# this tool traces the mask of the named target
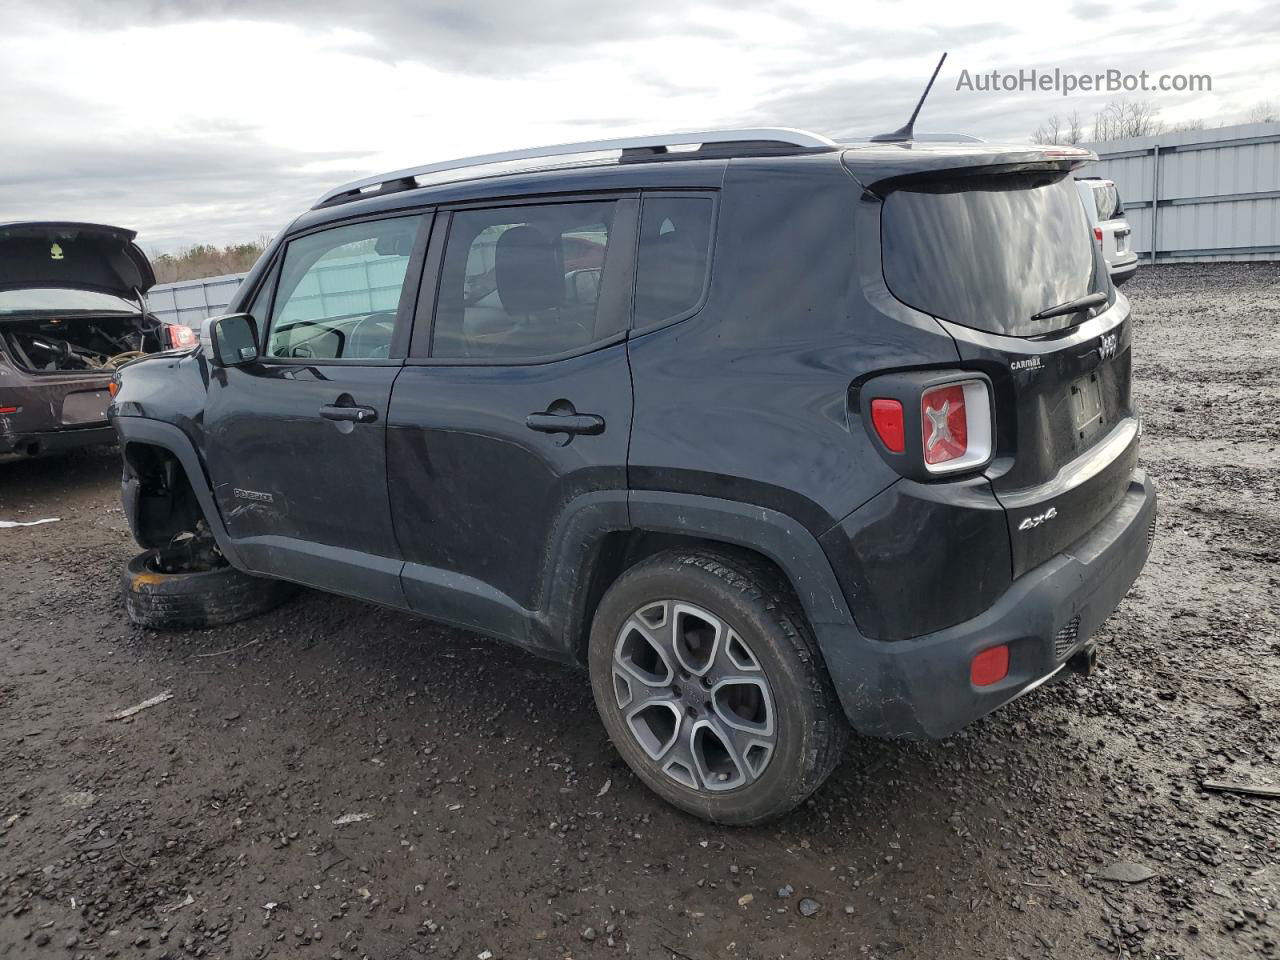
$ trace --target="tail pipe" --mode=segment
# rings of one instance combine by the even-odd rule
[[[1085,676],[1091,675],[1097,667],[1098,657],[1096,644],[1089,642],[1068,660],[1068,667],[1075,672]]]

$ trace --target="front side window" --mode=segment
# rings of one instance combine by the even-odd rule
[[[581,349],[618,331],[618,319],[601,307],[605,277],[618,268],[608,261],[617,202],[603,201],[462,211],[453,213],[442,266],[431,355],[438,358],[507,359],[543,357]]]
[[[705,197],[657,197],[645,197],[643,201],[636,273],[635,326],[639,329],[686,315],[700,304],[707,281],[713,201]]]
[[[387,359],[409,260],[422,219],[421,215],[351,224],[292,240],[285,253],[273,306],[266,353],[268,357],[299,359]]]

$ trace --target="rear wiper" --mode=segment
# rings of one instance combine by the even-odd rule
[[[1036,321],[1069,314],[1107,303],[1107,294],[1100,292],[1095,292],[1046,309],[1032,315],[1031,320]]]

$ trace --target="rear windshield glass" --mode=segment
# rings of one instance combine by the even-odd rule
[[[34,312],[114,312],[137,313],[137,307],[123,299],[99,292],[75,289],[33,288],[20,290],[0,291],[0,315]]]
[[[985,331],[1018,336],[1034,336],[1066,327],[1083,319],[1082,313],[1032,321],[1033,314],[1107,288],[1100,271],[1095,273],[1094,246],[1084,207],[1071,179],[1040,174],[1005,174],[917,184],[895,190],[886,197],[882,215],[883,272],[890,290],[901,301],[940,318]]]

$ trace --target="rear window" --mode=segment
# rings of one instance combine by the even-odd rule
[[[1083,206],[1070,177],[1039,174],[1005,174],[917,184],[895,190],[886,197],[882,215],[883,269],[888,287],[899,300],[940,318],[984,331],[1030,337],[1066,327],[1081,319],[1079,314],[1032,321],[1033,314],[1106,288],[1105,280],[1095,266],[1094,245]]]
[[[137,307],[125,300],[108,294],[87,290],[51,288],[33,288],[20,290],[0,291],[0,314],[17,314],[31,312],[68,312],[137,313]]]

